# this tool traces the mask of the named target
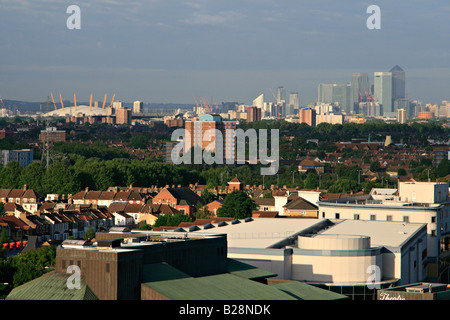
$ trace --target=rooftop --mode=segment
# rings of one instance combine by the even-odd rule
[[[190,233],[205,234],[227,234],[228,247],[255,248],[266,248],[296,233],[309,228],[324,220],[322,219],[307,219],[285,218],[252,218],[252,220],[248,222],[244,220],[239,220],[240,223],[234,223],[229,222],[225,225],[219,227],[218,224],[212,224],[212,228],[198,230]]]
[[[322,232],[323,235],[356,235],[367,236],[371,238],[371,247],[378,247],[382,246],[399,247],[419,231],[424,228],[426,229],[426,224],[414,223],[409,223],[386,221],[375,221],[353,220],[344,220]]]

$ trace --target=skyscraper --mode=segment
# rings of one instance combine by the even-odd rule
[[[290,115],[294,114],[295,110],[297,110],[298,109],[300,105],[299,100],[299,96],[297,92],[292,92],[291,94],[290,92],[289,99],[288,107],[286,110],[286,115]]]
[[[351,84],[347,83],[334,83],[332,86],[332,103],[339,103],[341,110],[348,114],[350,114],[352,102],[351,91]]]
[[[393,73],[392,74],[392,97],[393,101],[400,99],[404,99],[406,98],[405,87],[405,72],[402,68],[397,65],[396,66],[392,68],[389,72]]]
[[[392,88],[392,72],[374,72],[374,97],[375,101],[379,103],[383,111],[382,115],[396,117],[397,115],[393,109]]]
[[[277,104],[282,104],[286,103],[286,92],[284,88],[285,87],[278,87],[277,90]]]
[[[318,89],[318,104],[325,103],[332,103],[333,85],[331,84],[319,84]]]
[[[252,106],[257,107],[261,109],[263,109],[264,108],[265,96],[266,95],[262,94],[260,95],[256,98],[253,101]]]
[[[357,108],[359,102],[367,101],[367,97],[370,93],[370,91],[369,78],[367,73],[355,73],[353,74],[352,83],[352,96],[351,113],[356,113],[358,112]]]

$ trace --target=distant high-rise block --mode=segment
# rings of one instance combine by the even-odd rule
[[[186,121],[185,124],[186,135],[185,140],[185,150],[188,151],[194,148],[198,148],[214,153],[218,152],[217,148],[221,148],[224,158],[224,162],[229,159],[233,161],[235,160],[235,134],[236,124],[232,121],[223,121],[221,116],[209,114],[206,114],[199,117],[198,121]],[[215,134],[209,136],[205,133],[209,130],[218,130],[222,135],[222,144],[217,140]]]
[[[5,166],[10,162],[17,162],[24,168],[31,164],[33,161],[33,149],[23,149],[21,150],[0,150],[0,163],[4,166]]]
[[[119,108],[117,109],[116,110],[116,124],[130,124],[131,122],[131,109],[123,108]]]
[[[249,107],[251,108],[247,108],[247,121],[248,123],[257,121],[261,121],[261,111],[262,109],[258,107]]]
[[[57,143],[60,142],[65,142],[66,140],[66,131],[64,130],[58,130],[54,127],[50,127],[45,130],[41,130],[40,137],[40,141],[43,143],[48,141],[49,142]]]
[[[374,72],[374,97],[375,101],[381,105],[383,111],[383,115],[390,116],[396,116],[396,112],[393,110],[392,87],[392,72]]]
[[[407,119],[407,113],[405,109],[398,109],[397,112],[397,121],[402,124],[405,124]]]
[[[123,103],[120,101],[114,101],[112,105],[113,108],[116,109],[123,108]]]
[[[299,123],[305,123],[309,125],[310,126],[315,127],[316,125],[316,113],[314,109],[308,108],[303,108],[299,110]]]
[[[139,101],[134,101],[133,106],[133,113],[141,113],[143,109],[143,102]]]

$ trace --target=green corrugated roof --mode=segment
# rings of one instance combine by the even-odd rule
[[[69,289],[67,285],[67,279],[72,275],[68,274],[59,274],[54,271],[52,271],[13,289],[6,298],[8,300],[98,300],[97,296],[92,291],[82,279],[80,283],[80,289]]]
[[[162,263],[145,264],[143,267],[143,283],[149,282],[162,281],[172,280],[185,278],[189,278],[190,276],[183,272],[164,262]]]
[[[277,274],[261,269],[239,261],[233,259],[227,258],[226,262],[226,266],[227,272],[244,278],[251,279],[258,279],[263,278],[276,277]]]
[[[298,299],[303,300],[333,300],[348,299],[348,297],[328,290],[323,289],[304,283],[296,281],[285,281],[287,282],[274,283],[269,286],[274,287]]]
[[[154,282],[150,282],[143,284],[149,287],[168,298],[172,300],[297,300],[297,298],[282,291],[275,287],[266,285],[261,283],[230,274],[221,274],[217,275],[195,278],[188,278],[173,280]]]

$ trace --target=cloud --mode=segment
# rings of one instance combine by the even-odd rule
[[[190,25],[220,25],[232,22],[235,22],[244,18],[244,15],[238,12],[232,11],[222,11],[217,14],[202,13],[194,12],[190,18],[181,20],[182,23]]]

